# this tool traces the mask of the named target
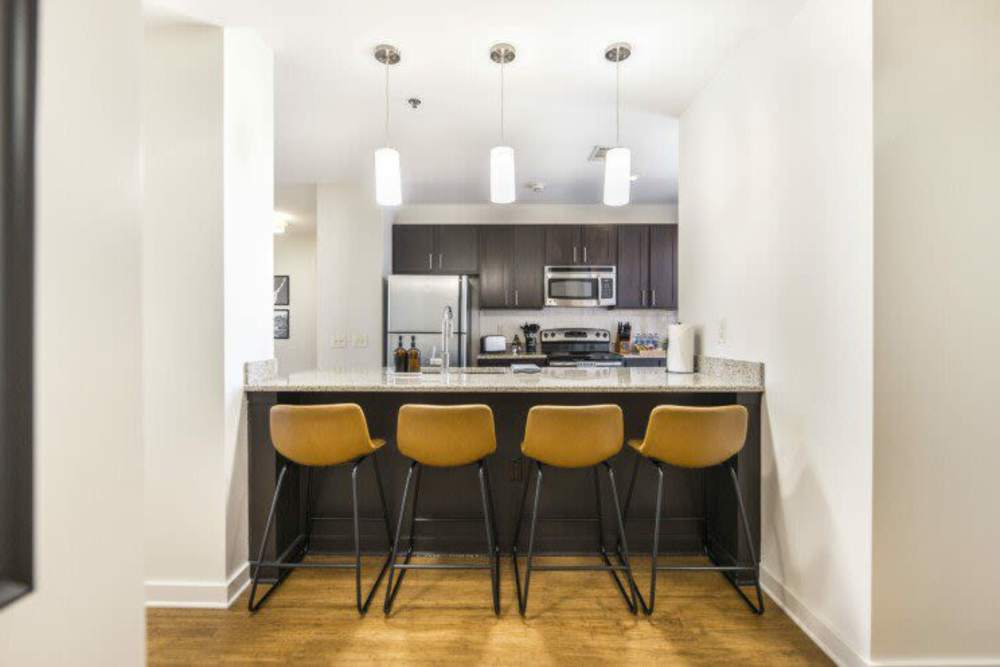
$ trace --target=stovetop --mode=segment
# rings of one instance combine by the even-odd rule
[[[547,355],[549,365],[622,365],[622,356],[611,352],[611,335],[609,330],[586,328],[543,329],[540,336],[541,344],[541,351]]]

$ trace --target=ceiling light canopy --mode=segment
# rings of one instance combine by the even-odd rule
[[[616,138],[615,147],[607,150],[605,157],[604,185],[603,200],[604,204],[610,206],[620,206],[628,204],[630,200],[631,170],[631,153],[629,149],[621,145],[621,63],[631,55],[632,46],[622,41],[608,46],[605,51],[605,58],[616,65]]]
[[[505,145],[504,130],[504,75],[505,65],[513,61],[516,55],[514,47],[506,43],[493,44],[490,50],[490,59],[500,65],[500,144],[490,150],[490,194],[491,202],[499,204],[513,203],[516,199],[515,186],[515,169],[514,148]]]
[[[391,45],[382,44],[375,47],[374,58],[385,67],[385,146],[375,151],[375,187],[377,203],[382,206],[397,206],[402,204],[400,159],[398,151],[390,147],[389,134],[389,67],[399,63],[401,58],[399,50]]]

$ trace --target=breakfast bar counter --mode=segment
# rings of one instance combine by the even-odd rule
[[[276,404],[356,403],[363,408],[371,436],[387,440],[376,456],[382,472],[391,521],[395,522],[408,462],[395,447],[395,426],[399,408],[406,403],[442,404],[481,403],[492,407],[498,448],[488,462],[501,549],[508,553],[513,541],[514,520],[529,467],[520,450],[527,414],[534,404],[581,405],[613,402],[623,410],[626,438],[642,438],[651,409],[662,404],[703,406],[741,404],[750,411],[746,444],[735,461],[758,555],[760,538],[760,400],[764,389],[762,364],[699,357],[697,374],[669,374],[662,368],[545,368],[534,374],[516,374],[505,368],[466,368],[416,374],[399,374],[385,370],[308,371],[284,377],[247,378],[249,466],[249,543],[253,554],[259,546],[279,470],[285,461],[270,444],[269,411]],[[705,553],[719,564],[750,559],[749,544],[739,529],[737,502],[726,471],[666,469],[664,509],[660,552]],[[352,552],[349,466],[315,470],[308,476],[292,464],[289,469],[266,547],[266,558],[295,559],[306,529],[306,496],[312,498],[313,531],[310,542],[312,552]],[[415,542],[417,552],[476,553],[484,550],[478,480],[473,469],[427,469],[428,481],[419,493],[419,517],[449,519],[445,522],[417,522]],[[593,552],[598,542],[593,475],[589,470],[554,470],[547,480],[536,541],[538,553],[573,554]],[[656,476],[640,466],[627,525],[629,545],[637,553],[650,551]],[[359,473],[361,517],[361,538],[365,551],[382,554],[388,547],[378,495],[368,466]],[[632,479],[634,454],[626,447],[611,460],[622,496]],[[603,522],[607,544],[615,544],[613,521]],[[612,506],[607,483],[600,487],[605,509]]]

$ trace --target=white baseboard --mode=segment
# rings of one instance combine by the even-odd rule
[[[813,641],[832,660],[843,667],[868,667],[871,663],[842,640],[838,634],[825,622],[814,615],[803,603],[769,572],[763,566],[760,571],[761,586],[774,601]]]
[[[146,581],[145,586],[146,607],[152,607],[228,609],[249,584],[249,563],[244,563],[227,581],[213,582],[157,581]]]

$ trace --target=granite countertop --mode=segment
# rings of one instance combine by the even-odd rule
[[[246,390],[252,392],[282,392],[293,391],[316,392],[437,392],[476,393],[595,393],[708,392],[743,393],[764,392],[762,364],[743,362],[727,362],[705,366],[708,371],[689,374],[667,373],[661,368],[545,368],[534,374],[516,374],[505,368],[454,368],[448,373],[404,374],[383,369],[371,370],[335,370],[294,373],[287,377],[274,377],[247,384]]]

